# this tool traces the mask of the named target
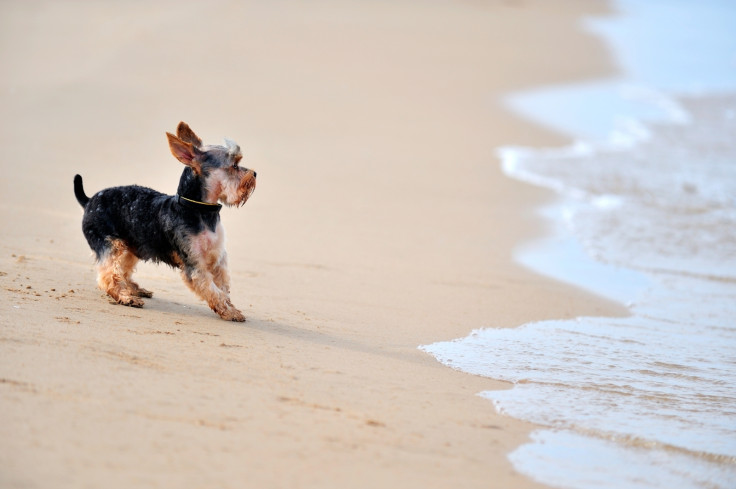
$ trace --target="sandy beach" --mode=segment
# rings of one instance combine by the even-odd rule
[[[475,395],[479,391],[508,388],[508,384],[457,372],[417,349],[418,345],[460,337],[481,326],[513,327],[533,320],[625,314],[620,306],[530,272],[512,262],[511,252],[519,243],[545,233],[534,209],[553,194],[503,177],[494,151],[501,145],[550,146],[566,143],[563,137],[525,122],[503,108],[503,94],[530,87],[607,76],[615,70],[602,44],[579,28],[581,16],[608,13],[603,2],[542,0],[483,2],[124,2],[3,2],[0,6],[0,137],[2,142],[0,208],[0,486],[10,488],[75,487],[500,487],[531,488],[540,486],[514,471],[506,455],[527,440],[533,426],[495,413],[492,403]],[[184,119],[208,143],[231,137],[244,149],[243,164],[258,171],[258,189],[244,208],[222,210],[232,279],[232,298],[249,319],[243,324],[223,322],[186,288],[175,270],[141,263],[135,277],[155,294],[141,310],[112,304],[96,286],[93,259],[81,231],[82,211],[72,194],[72,176],[82,174],[88,195],[106,187],[136,183],[174,194],[182,167],[169,153],[165,135]]]

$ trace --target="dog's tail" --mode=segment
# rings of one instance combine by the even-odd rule
[[[80,205],[84,208],[91,199],[85,194],[83,187],[83,183],[82,178],[78,173],[74,178],[74,191],[76,198]]]

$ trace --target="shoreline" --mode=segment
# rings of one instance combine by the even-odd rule
[[[605,13],[605,5],[571,1],[549,7],[542,1],[520,5],[432,5],[420,10],[409,5],[321,4],[277,9],[261,5],[217,6],[231,15],[209,18],[198,7],[131,9],[114,3],[30,11],[20,3],[4,5],[8,36],[19,44],[2,52],[4,64],[14,67],[1,86],[7,114],[0,119],[7,148],[1,203],[5,233],[0,243],[2,354],[0,412],[6,420],[0,450],[0,482],[7,487],[77,486],[85,485],[165,487],[182,485],[326,487],[396,485],[415,487],[544,487],[514,472],[506,455],[526,441],[534,426],[498,414],[478,392],[507,388],[509,384],[452,371],[416,346],[459,337],[490,322],[504,328],[546,318],[621,314],[620,306],[531,272],[512,262],[511,250],[544,231],[533,211],[553,194],[504,177],[493,151],[500,145],[548,146],[565,143],[564,138],[516,118],[501,106],[499,95],[531,86],[602,76],[611,71],[603,46],[578,28],[581,15]],[[142,310],[110,305],[95,287],[93,265],[79,227],[81,212],[72,195],[71,176],[82,173],[88,195],[111,185],[138,183],[172,194],[180,169],[167,152],[164,135],[184,118],[207,143],[231,136],[244,148],[245,161],[259,172],[259,188],[244,209],[223,211],[235,302],[250,319],[244,326],[223,322],[197,301],[171,269],[141,264],[135,277],[155,294]],[[182,24],[203,29],[186,56],[175,50]],[[63,54],[22,37],[42,32]],[[30,187],[50,199],[23,203]],[[202,71],[192,75],[192,57]],[[555,70],[546,57],[556,53]],[[39,181],[36,161],[46,177]]]
[[[732,6],[712,1],[700,8],[680,4],[669,6],[673,25],[688,25],[688,30],[660,29],[661,10],[622,0],[615,3],[622,11],[619,17],[590,19],[586,24],[609,43],[622,72],[614,79],[543,88],[514,94],[511,105],[535,121],[576,136],[575,144],[553,148],[503,148],[504,170],[508,175],[557,192],[561,201],[540,211],[560,233],[516,249],[517,260],[544,274],[576,284],[627,305],[627,317],[584,317],[528,323],[512,330],[479,329],[462,338],[422,347],[442,362],[458,370],[514,382],[513,390],[483,392],[501,413],[542,425],[532,433],[532,440],[509,455],[516,469],[540,481],[562,487],[642,487],[652,480],[674,487],[728,487],[734,476],[735,445],[730,443],[733,399],[726,387],[734,372],[731,364],[734,269],[726,265],[735,251],[727,231],[734,220],[731,198],[734,188],[730,163],[736,147],[728,137],[734,130],[734,77],[727,75],[734,37],[720,20],[735,14]],[[667,58],[666,53],[673,45],[682,45],[689,55]],[[647,44],[652,49],[640,51],[631,47]]]

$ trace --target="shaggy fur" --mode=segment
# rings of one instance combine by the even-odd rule
[[[140,287],[131,277],[138,260],[161,262],[181,270],[183,281],[223,319],[243,322],[246,317],[231,303],[227,256],[224,247],[224,233],[219,214],[221,203],[230,206],[242,206],[254,192],[257,172],[239,166],[242,155],[238,145],[227,139],[225,146],[205,146],[187,124],[180,122],[176,135],[167,133],[171,153],[185,166],[180,179],[177,195],[172,196],[138,185],[115,187],[101,190],[90,198],[85,194],[81,175],[74,177],[74,194],[84,210],[82,225],[84,235],[97,260],[98,286],[118,303],[135,307],[143,307],[143,297],[151,297],[152,293]]]

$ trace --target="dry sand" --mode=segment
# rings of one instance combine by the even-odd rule
[[[580,15],[607,13],[604,4],[584,0],[480,2],[114,2],[3,1],[0,5],[1,190],[0,197],[0,487],[465,487],[537,487],[511,467],[506,455],[526,439],[533,426],[499,415],[475,393],[508,385],[456,372],[416,349],[418,345],[459,337],[478,327],[512,327],[533,320],[620,312],[617,306],[532,273],[511,262],[513,246],[544,231],[533,209],[551,195],[503,177],[493,151],[505,144],[547,145],[564,143],[563,138],[515,118],[501,106],[502,94],[538,85],[603,76],[612,71],[604,47],[578,29]],[[209,143],[232,137],[244,148],[246,164],[259,172],[259,188],[244,209],[223,209],[234,301],[249,317],[245,324],[223,322],[189,292],[171,268],[140,265],[136,278],[156,295],[141,310],[112,305],[96,287],[92,257],[80,230],[81,211],[72,194],[72,176],[81,172],[89,195],[107,186],[136,183],[174,194],[182,166],[168,152],[165,136],[183,119]]]

